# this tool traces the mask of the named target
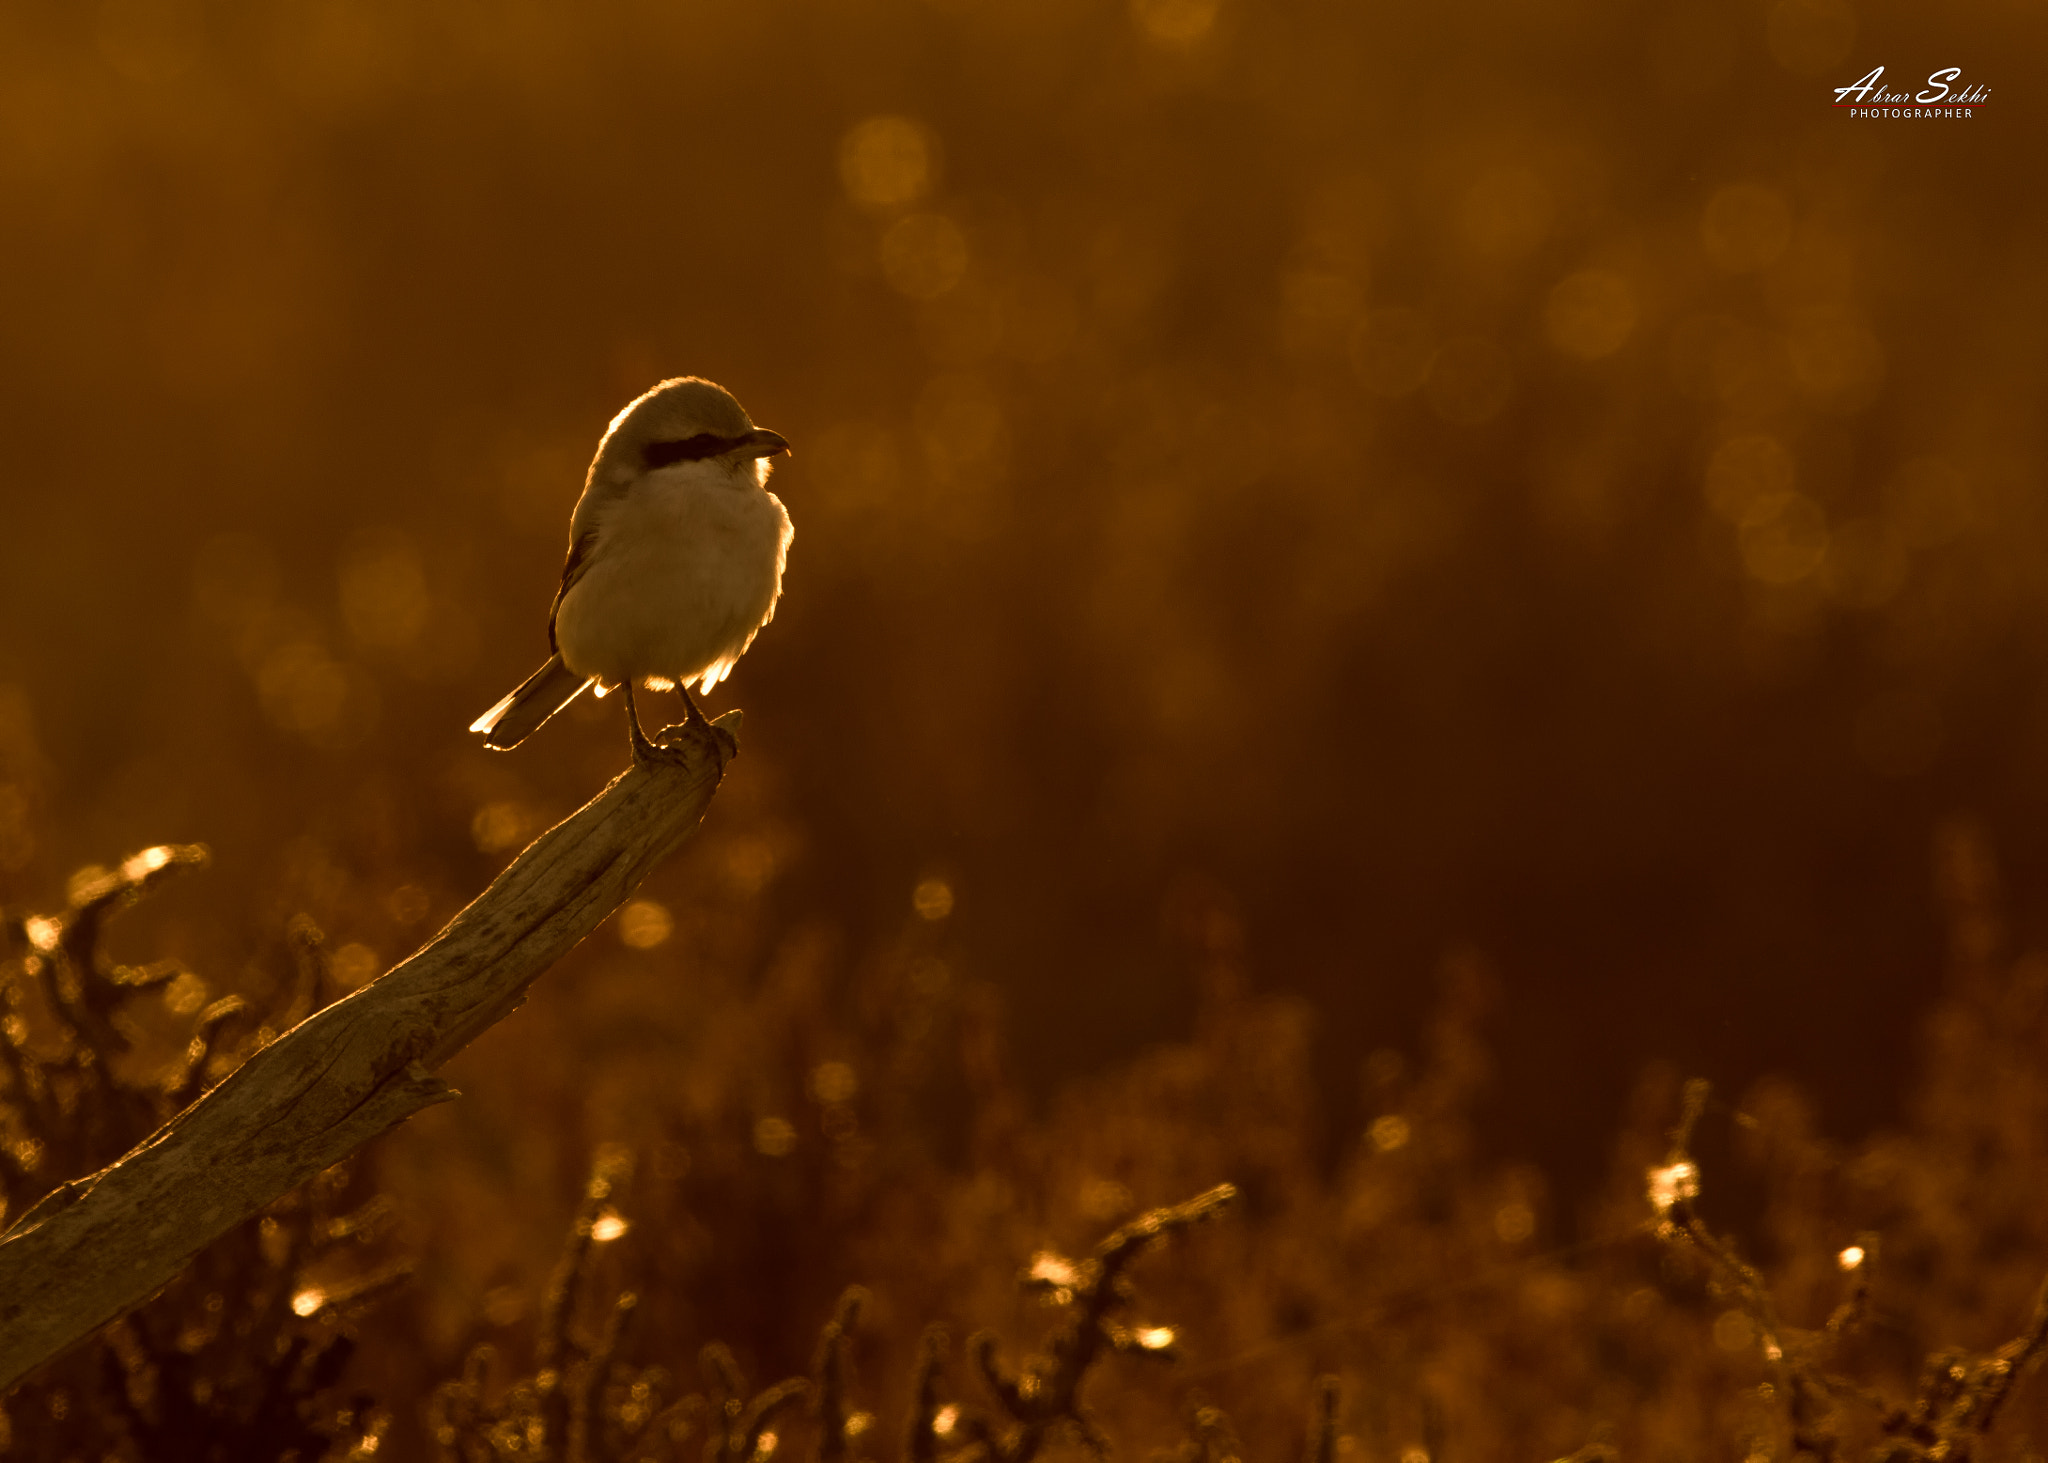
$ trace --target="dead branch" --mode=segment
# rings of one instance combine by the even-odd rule
[[[56,1189],[0,1235],[0,1391],[156,1291],[202,1247],[416,1111],[456,1095],[430,1073],[521,1003],[529,985],[613,911],[698,826],[734,750],[737,712],[710,731],[672,729],[671,758],[633,766],[582,809],[535,841],[432,941],[386,975],[296,1025],[115,1163]],[[94,1011],[74,1013],[92,1028]]]

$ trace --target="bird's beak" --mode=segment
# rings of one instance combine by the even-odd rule
[[[762,458],[790,452],[789,444],[780,434],[765,429],[755,429],[741,439],[741,451],[748,457]]]

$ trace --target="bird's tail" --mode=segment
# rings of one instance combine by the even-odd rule
[[[594,678],[584,677],[567,667],[557,654],[474,722],[468,730],[485,734],[485,745],[496,750],[513,748],[589,686]]]

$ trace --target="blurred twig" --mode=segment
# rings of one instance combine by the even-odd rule
[[[1763,1275],[1739,1255],[1732,1242],[1714,1233],[1698,1212],[1699,1170],[1690,1153],[1691,1133],[1706,1105],[1707,1083],[1696,1079],[1686,1085],[1683,1109],[1665,1165],[1650,1172],[1649,1193],[1664,1239],[1692,1244],[1706,1259],[1715,1277],[1756,1326],[1762,1354],[1780,1376],[1793,1454],[1827,1463],[1842,1454],[1834,1416],[1838,1400],[1853,1399],[1882,1413],[1880,1428],[1886,1439],[1871,1455],[1871,1463],[1969,1463],[2021,1375],[2048,1347],[2048,1279],[2037,1292],[2030,1319],[2020,1335],[1988,1356],[1974,1357],[1955,1349],[1930,1356],[1910,1407],[1890,1408],[1855,1384],[1822,1370],[1819,1358],[1857,1328],[1868,1306],[1876,1236],[1862,1236],[1850,1294],[1819,1332],[1786,1327]]]
[[[1169,1455],[1175,1463],[1242,1463],[1243,1446],[1228,1416],[1218,1408],[1203,1401],[1193,1400],[1190,1405],[1185,1440]],[[1324,1404],[1326,1393],[1319,1387],[1312,1406],[1319,1411]],[[1316,1413],[1312,1412],[1311,1427],[1314,1432]]]
[[[941,1327],[928,1325],[920,1338],[913,1363],[911,1412],[904,1451],[905,1463],[934,1463],[938,1456],[938,1421],[942,1406],[939,1393],[940,1368],[947,1349],[946,1335]]]
[[[2048,1346],[2048,1280],[2037,1293],[2029,1321],[2020,1335],[1989,1355],[1973,1358],[1960,1351],[1946,1351],[1929,1359],[1912,1409],[1888,1415],[1882,1428],[1892,1439],[1873,1456],[1874,1463],[1967,1463],[1988,1433],[2016,1382]]]
[[[865,1415],[848,1409],[850,1335],[867,1300],[867,1291],[855,1285],[842,1294],[833,1317],[822,1332],[814,1368],[814,1410],[819,1431],[817,1463],[847,1463],[861,1427],[855,1426],[856,1419],[865,1424]]]
[[[762,1463],[775,1449],[776,1441],[769,1431],[780,1413],[802,1402],[809,1393],[809,1384],[804,1378],[788,1378],[750,1396],[748,1386],[728,1347],[715,1341],[702,1350],[702,1367],[711,1395],[710,1417],[713,1431],[704,1453],[705,1463]]]
[[[1155,1240],[1214,1216],[1237,1197],[1235,1187],[1225,1183],[1179,1205],[1152,1210],[1112,1234],[1089,1260],[1077,1263],[1047,1252],[1037,1256],[1024,1278],[1027,1286],[1049,1292],[1066,1310],[1041,1352],[1028,1356],[1015,1374],[1002,1363],[994,1337],[984,1332],[970,1339],[970,1352],[987,1386],[1015,1425],[987,1442],[998,1463],[1025,1463],[1037,1455],[1054,1428],[1069,1428],[1100,1456],[1107,1445],[1080,1402],[1080,1389],[1091,1366],[1105,1348],[1162,1358],[1172,1356],[1176,1335],[1170,1327],[1129,1327],[1112,1317],[1135,1297],[1126,1269]]]
[[[109,1167],[54,1190],[0,1237],[0,1390],[153,1292],[206,1244],[415,1111],[454,1095],[431,1071],[520,1004],[530,983],[624,901],[648,871],[692,832],[707,807],[736,744],[720,728],[683,733],[667,759],[635,765],[578,812],[534,842],[427,946],[385,976],[302,1022]],[[91,996],[69,990],[64,977],[76,958],[42,946],[37,929],[23,927],[64,1015],[93,1046],[122,1042]],[[96,919],[140,879],[129,879],[98,904],[88,898],[71,920]]]
[[[183,973],[174,960],[139,968],[107,964],[102,958],[102,933],[109,919],[178,873],[204,867],[210,857],[204,846],[163,846],[140,851],[114,871],[95,871],[76,881],[67,908],[60,916],[6,916],[5,929],[21,960],[13,975],[23,987],[32,983],[56,1032],[55,1046],[33,1040],[30,1025],[18,1015],[23,989],[6,991],[9,1016],[0,1032],[0,1051],[23,1136],[34,1145],[34,1161],[24,1162],[0,1145],[12,1171],[0,1174],[10,1215],[18,1205],[49,1197],[48,1175],[75,1175],[101,1168],[159,1125],[175,1106],[165,1099],[185,1081],[182,1071],[159,1094],[115,1077],[113,1063],[131,1047],[123,1004]],[[203,1019],[193,1038],[209,1055],[221,1018]]]

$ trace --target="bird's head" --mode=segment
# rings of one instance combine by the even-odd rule
[[[693,462],[712,462],[736,477],[756,483],[765,482],[771,457],[790,450],[781,435],[756,427],[735,398],[723,388],[705,379],[687,377],[665,380],[633,401],[613,419],[601,442],[588,480],[627,483],[650,471]]]

